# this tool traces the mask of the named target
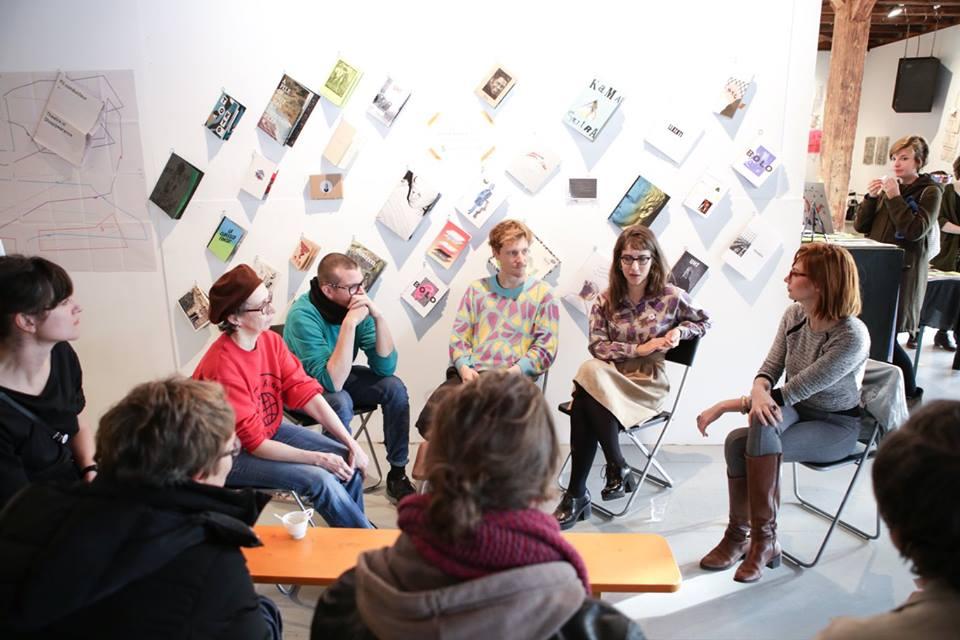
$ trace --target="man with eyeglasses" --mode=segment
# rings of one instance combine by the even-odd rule
[[[488,240],[499,269],[497,274],[474,281],[468,288],[460,302],[449,344],[451,366],[447,369],[446,380],[429,398],[416,423],[421,435],[426,436],[435,406],[441,396],[449,387],[473,381],[484,371],[502,369],[536,378],[542,375],[554,361],[558,345],[559,313],[558,303],[547,283],[527,276],[529,249],[534,234],[527,226],[516,220],[506,219],[491,229]]]
[[[318,380],[325,390],[324,397],[348,429],[356,406],[378,405],[382,408],[384,436],[390,468],[386,484],[387,497],[396,501],[416,492],[405,471],[408,460],[410,414],[407,388],[395,374],[397,363],[397,354],[391,332],[381,311],[365,293],[361,268],[351,257],[340,253],[330,253],[319,262],[316,277],[311,280],[309,292],[299,297],[290,308],[284,329],[284,339],[293,354],[299,358],[308,374]],[[353,364],[360,350],[366,354],[367,366]]]

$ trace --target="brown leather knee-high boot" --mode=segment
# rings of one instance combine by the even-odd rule
[[[761,456],[746,456],[747,471],[748,500],[750,512],[751,531],[748,551],[745,559],[737,569],[733,580],[740,582],[755,582],[761,578],[764,564],[770,568],[779,567],[781,560],[781,549],[776,536],[776,521],[780,500],[780,475],[781,453]]]
[[[729,511],[729,519],[727,528],[720,543],[699,561],[701,568],[715,571],[728,569],[744,557],[748,547],[748,536],[750,527],[747,481],[747,476],[735,477],[728,477]]]

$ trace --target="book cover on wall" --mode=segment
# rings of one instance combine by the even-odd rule
[[[822,233],[826,234],[834,232],[829,205],[826,195],[824,182],[807,182],[804,189],[804,209],[803,228],[811,230],[815,233]]]
[[[377,220],[404,240],[408,240],[412,237],[423,218],[433,209],[439,199],[441,194],[426,183],[419,174],[408,169],[396,185],[377,216]]]
[[[269,160],[254,150],[252,155],[251,162],[248,167],[241,185],[241,189],[250,195],[260,200],[265,200],[276,178],[278,171],[277,164]]]
[[[753,279],[764,265],[774,253],[780,245],[780,238],[776,231],[758,215],[754,215],[747,225],[739,233],[724,254],[724,261],[732,268],[747,279]]]
[[[475,228],[480,229],[497,209],[503,204],[507,196],[504,183],[495,181],[488,174],[483,174],[471,186],[454,208]]]
[[[728,76],[728,77],[721,90],[721,93],[714,108],[714,112],[728,118],[733,118],[738,110],[744,106],[743,99],[752,82],[752,75],[741,73]]]
[[[60,72],[54,81],[52,89],[39,121],[32,137],[37,144],[61,157],[75,166],[81,166],[85,152],[88,146],[89,135],[96,125],[104,106],[103,102],[89,93],[84,87],[67,77],[65,73]]]
[[[876,137],[870,136],[865,138],[864,145],[864,150],[862,163],[866,165],[870,165],[874,164],[875,151],[876,147]]]
[[[368,291],[371,289],[387,265],[386,261],[358,241],[353,240],[345,254],[357,262],[363,275],[363,281],[364,289]]]
[[[392,77],[388,76],[381,88],[375,96],[367,111],[372,117],[389,128],[405,105],[412,92],[396,82]]]
[[[526,273],[527,277],[543,279],[555,270],[561,263],[559,259],[543,242],[535,233],[528,249],[528,257]],[[495,257],[491,256],[488,262],[489,265],[494,271],[499,272],[499,264]]]
[[[445,269],[450,268],[468,245],[472,236],[449,219],[426,251],[427,255],[436,261]]]
[[[561,294],[563,299],[584,315],[588,315],[596,299],[608,286],[609,271],[611,264],[610,255],[602,255],[595,250],[587,259],[575,275],[569,286],[565,288]]]
[[[688,251],[685,250],[683,254],[673,267],[671,271],[671,279],[674,284],[680,288],[691,294],[706,273],[709,267],[704,261],[696,257]]]
[[[761,187],[771,175],[781,164],[780,153],[765,143],[758,140],[743,151],[733,163],[732,167],[754,187]]]
[[[223,262],[227,262],[232,258],[241,242],[244,238],[247,232],[242,227],[226,216],[223,216],[216,229],[207,244],[208,250],[215,256]]]
[[[620,105],[624,96],[616,89],[598,78],[594,77],[566,112],[564,122],[582,135],[594,142],[609,119]]]
[[[881,137],[877,137],[876,142],[875,165],[886,165],[889,160],[889,136],[883,136]]]
[[[338,173],[311,175],[309,179],[310,191],[310,198],[314,200],[335,200],[343,198],[343,175]]]
[[[342,107],[348,99],[362,76],[362,72],[342,59],[338,59],[323,86],[320,94],[336,106]]]
[[[642,224],[649,227],[666,205],[671,197],[642,176],[638,176],[611,213],[609,219],[621,228],[625,228],[635,224]]]
[[[682,164],[701,136],[704,131],[701,127],[690,121],[676,118],[667,118],[656,123],[647,133],[645,140],[677,164]]]
[[[516,79],[513,73],[508,71],[502,66],[496,65],[487,73],[475,91],[476,95],[492,108],[496,109],[515,85]]]
[[[209,317],[209,300],[206,293],[195,284],[191,288],[191,289],[178,299],[178,305],[189,322],[196,332],[210,324]]]
[[[197,189],[204,173],[175,153],[171,154],[148,200],[155,204],[171,218],[176,220],[180,219]]]
[[[728,190],[728,185],[722,180],[718,178],[709,172],[705,172],[691,190],[683,203],[686,207],[703,215],[707,216],[717,203],[724,197]]]
[[[356,153],[357,143],[356,129],[350,123],[345,120],[341,120],[331,137],[322,154],[324,158],[334,165],[342,168],[348,166]]]
[[[524,189],[533,194],[540,190],[559,168],[560,164],[560,156],[551,150],[539,145],[535,145],[522,150],[507,167],[506,172],[520,184]]]
[[[229,139],[247,108],[225,92],[222,92],[220,97],[206,121],[205,126],[213,135],[225,141]]]
[[[262,280],[265,287],[270,290],[276,282],[279,276],[278,270],[274,268],[258,256],[256,256],[253,263],[252,267],[258,276]]]
[[[447,293],[449,288],[428,269],[424,269],[413,281],[407,284],[400,298],[422,317],[426,317],[431,312]]]
[[[318,95],[288,76],[284,74],[263,114],[257,126],[280,144],[293,147],[303,127],[310,116],[319,99]]]
[[[568,194],[570,199],[579,200],[591,200],[597,198],[597,178],[569,178],[568,183]]]
[[[295,248],[290,258],[291,263],[298,271],[307,271],[318,254],[321,246],[301,235]]]

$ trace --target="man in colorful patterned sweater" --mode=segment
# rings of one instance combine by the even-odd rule
[[[500,270],[496,275],[474,281],[463,295],[455,320],[449,346],[451,365],[447,371],[447,379],[429,398],[415,425],[423,436],[427,432],[434,405],[446,388],[475,380],[483,371],[503,369],[536,378],[547,370],[555,358],[558,344],[559,316],[558,304],[546,282],[526,277],[529,246],[534,234],[521,222],[507,219],[497,224],[491,231],[488,240]]]

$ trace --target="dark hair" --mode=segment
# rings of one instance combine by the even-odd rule
[[[47,313],[73,294],[73,284],[67,272],[60,266],[42,257],[14,254],[7,256],[0,256],[0,289],[3,293],[0,297],[0,342],[7,342],[14,334],[14,318],[17,314],[38,315],[42,321]]]
[[[643,225],[638,224],[626,228],[618,238],[613,251],[613,260],[610,267],[608,288],[603,310],[607,318],[611,318],[623,298],[627,294],[628,286],[620,264],[620,258],[625,249],[650,250],[652,258],[651,266],[647,280],[645,295],[659,295],[663,293],[670,272],[656,237],[650,229]]]
[[[172,376],[168,379],[139,384],[101,418],[96,436],[96,456],[100,475],[118,482],[134,482],[156,486],[166,486],[185,483],[198,474],[211,474],[215,472],[224,447],[236,429],[234,413],[220,384]]]
[[[340,284],[333,281],[336,269],[351,270],[359,270],[360,266],[354,259],[347,255],[335,252],[325,255],[320,261],[317,268],[317,277],[320,284]]]
[[[956,551],[960,538],[960,511],[957,507],[956,489],[960,476],[960,401],[939,400],[923,406],[898,430],[885,437],[875,459],[872,474],[878,507],[902,555],[912,562],[914,572],[927,579],[943,579],[954,589],[960,590],[960,554]]]
[[[485,512],[527,509],[534,503],[550,498],[559,454],[559,446],[549,409],[538,387],[523,375],[497,371],[482,373],[478,380],[457,387],[443,395],[436,408],[430,430],[430,444],[427,456],[428,479],[432,497],[426,515],[430,528],[445,541],[454,542],[471,534]]]

